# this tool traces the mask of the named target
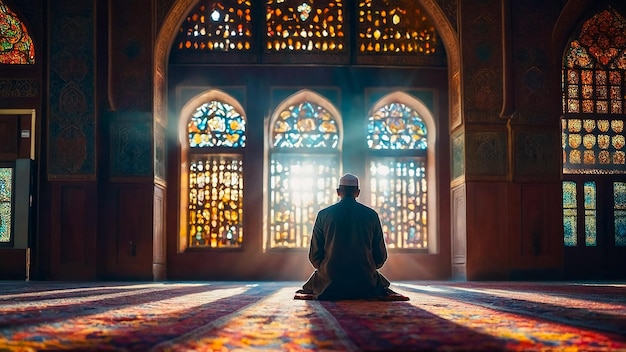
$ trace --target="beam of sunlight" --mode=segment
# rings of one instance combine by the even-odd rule
[[[497,289],[480,289],[460,287],[451,287],[451,289],[456,290],[477,293],[511,299],[522,300],[529,302],[544,304],[548,304],[554,306],[566,308],[582,308],[591,311],[600,311],[606,314],[620,315],[624,314],[626,307],[626,302],[614,303],[602,302],[590,299],[572,298],[555,293],[543,292],[528,292],[519,290]]]
[[[53,289],[49,289],[46,291],[38,291],[21,293],[11,294],[0,294],[0,301],[16,298],[37,297],[42,298],[49,295],[55,295],[67,293],[77,293],[93,291],[114,289],[119,290],[135,290],[145,288],[157,288],[162,287],[162,289],[168,288],[163,286],[168,284],[166,283],[148,283],[146,284],[130,284],[113,285],[95,286],[71,288]],[[179,284],[179,285],[190,286],[207,285],[209,284]]]
[[[404,287],[421,291],[432,292],[443,293],[447,293],[451,292],[449,289],[441,287],[436,287],[429,285],[421,285],[402,283],[394,283],[391,285],[402,287]]]

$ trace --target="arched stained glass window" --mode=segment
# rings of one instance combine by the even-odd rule
[[[224,101],[215,99],[202,103],[191,112],[187,119],[188,148],[188,184],[183,186],[188,190],[188,247],[229,248],[237,248],[243,245],[243,163],[242,149],[245,145],[245,119],[240,109]]]
[[[565,54],[563,79],[564,85],[564,98],[563,102],[564,116],[562,123],[563,161],[565,173],[626,173],[626,156],[624,124],[626,93],[626,20],[611,7],[593,16],[582,25],[580,35],[572,40]]]
[[[626,246],[626,182],[614,182],[613,186],[614,204],[614,210],[613,208],[614,216],[614,237],[615,245],[620,247]]]
[[[437,47],[437,33],[433,23],[427,16],[417,1],[362,0],[361,0],[358,5],[358,50],[362,53],[409,53],[423,55],[430,55],[435,54]]]
[[[369,171],[370,205],[379,212],[388,248],[428,249],[429,241],[427,222],[428,194],[429,189],[427,171],[428,132],[425,121],[415,109],[401,102],[392,101],[373,111],[368,118],[367,141],[370,150]]]
[[[13,12],[0,0],[0,64],[35,64],[35,49],[31,38],[24,23],[19,19],[17,15]]]
[[[266,50],[271,51],[279,51],[290,50],[304,52],[338,52],[346,50],[346,41],[344,25],[344,9],[342,0],[267,0],[266,30],[267,39]]]
[[[341,121],[337,111],[328,101],[311,92],[303,91],[289,99],[278,108],[270,122],[270,135],[271,147],[270,152],[269,189],[270,214],[268,236],[266,248],[308,248],[316,215],[319,210],[334,203],[336,199],[336,180],[340,172]]]
[[[178,50],[217,51],[227,52],[232,51],[246,51],[252,49],[251,0],[202,0],[190,13],[180,28],[180,32],[176,40]]]

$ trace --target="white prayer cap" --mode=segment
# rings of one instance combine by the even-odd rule
[[[359,182],[358,177],[352,174],[348,173],[345,173],[339,180],[339,186],[352,186],[357,187],[359,186]]]

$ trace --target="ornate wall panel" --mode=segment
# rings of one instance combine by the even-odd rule
[[[452,137],[452,178],[453,180],[464,175],[465,171],[465,133],[458,133]]]
[[[150,111],[152,107],[152,91],[153,87],[152,62],[153,55],[152,46],[153,30],[153,16],[136,16],[142,13],[152,14],[151,1],[137,1],[115,0],[111,2],[111,26],[116,30],[111,32],[110,43],[110,60],[109,79],[112,108],[116,110],[121,109],[144,111]]]
[[[464,85],[464,117],[466,122],[478,122],[497,121],[503,99],[502,86],[502,65],[503,59],[501,37],[502,32],[501,9],[500,1],[491,0],[473,1],[465,0],[460,2],[462,13],[461,32],[463,33],[462,54],[464,61],[463,79]]]
[[[96,169],[95,153],[96,149],[96,115],[95,111],[94,28],[95,22],[94,1],[57,0],[49,3],[50,15],[48,38],[50,46],[49,69],[49,97],[48,146],[48,179],[95,179]]]
[[[5,98],[34,98],[40,96],[41,85],[40,81],[35,79],[22,79],[18,78],[12,79],[6,78],[2,78],[0,81],[0,97]]]
[[[539,38],[551,38],[553,26],[549,24],[556,22],[560,11],[560,6],[558,1],[528,0],[529,1],[511,1],[511,36],[512,40],[513,80],[516,114],[516,123],[529,124],[554,124],[560,113],[555,107],[554,101],[560,99],[560,92],[554,91],[561,86],[553,83],[560,75],[558,68],[553,65],[549,57],[552,45],[551,40],[539,40]]]
[[[115,121],[110,122],[110,174],[112,177],[121,176],[148,176],[152,175],[152,164],[153,160],[152,153],[152,124],[150,114],[145,113],[141,114],[126,114],[122,117],[116,116]]]
[[[490,178],[505,178],[507,169],[507,137],[506,132],[486,132],[466,131],[466,174],[474,176],[486,176]]]
[[[448,19],[453,29],[457,32],[458,22],[457,16],[458,14],[458,0],[435,0],[441,9]]]
[[[545,179],[546,176],[552,176],[558,180],[561,166],[560,160],[562,153],[560,135],[549,130],[541,131],[521,130],[520,132],[518,127],[514,132],[514,146],[515,178],[541,178]]]

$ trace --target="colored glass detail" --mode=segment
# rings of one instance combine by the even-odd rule
[[[564,173],[626,173],[626,151],[624,147],[625,136],[623,131],[626,96],[624,89],[626,78],[626,19],[610,7],[593,16],[583,24],[579,36],[571,41],[564,57],[563,86],[564,86],[563,109],[565,114],[563,129],[563,157]],[[585,125],[583,129],[578,127],[583,120]]]
[[[428,244],[427,221],[427,186],[425,161],[413,158],[378,157],[370,160],[370,187],[372,207],[376,209],[379,213],[387,246],[389,248],[427,249]]]
[[[564,234],[564,245],[571,247],[577,246],[577,196],[576,183],[571,181],[565,181],[562,183],[563,193],[563,212]]]
[[[335,118],[325,109],[321,105],[306,101],[301,103],[290,106],[280,113],[278,117],[274,122],[272,129],[272,143],[274,147],[283,148],[328,148],[333,149],[337,148],[339,141],[339,132]]]
[[[406,150],[408,149],[427,150],[427,130],[424,121],[415,110],[404,104],[400,103],[391,103],[383,107],[378,110],[368,118],[368,130],[367,141],[369,149]]]
[[[362,0],[358,3],[358,32],[357,45],[359,53],[405,53],[419,55],[431,55],[435,53],[438,39],[434,24],[428,17],[417,1]]]
[[[0,170],[0,243],[10,243],[12,238],[12,198],[13,194],[12,190],[13,178],[13,168],[7,167],[1,167]]]
[[[269,197],[270,203],[269,248],[307,248],[310,244],[310,240],[317,212],[323,208],[332,204],[336,201],[336,178],[340,171],[339,166],[339,155],[322,155],[277,153],[272,156],[270,166],[270,178]]]
[[[204,155],[202,156],[193,156],[190,161],[189,176],[189,247],[234,248],[241,247],[243,242],[243,163],[240,155]]]
[[[626,182],[614,182],[613,186],[614,200],[614,234],[615,246],[626,246]]]
[[[232,105],[218,101],[210,101],[199,106],[192,116],[188,124],[189,144],[191,148],[214,147],[244,147],[246,138],[245,133],[245,121],[242,115]]]
[[[596,183],[592,181],[584,183],[583,187],[584,197],[585,225],[585,246],[597,246],[597,226],[596,222],[597,218]]]
[[[270,180],[269,189],[270,211],[268,243],[269,248],[307,248],[310,244],[310,237],[317,212],[336,201],[336,178],[340,171],[340,154],[338,149],[340,137],[338,122],[334,116],[323,107],[310,101],[303,101],[289,106],[279,113],[273,122],[271,132]]]
[[[342,0],[268,0],[266,8],[266,50],[277,52],[281,51],[318,52],[340,52],[346,50],[346,39],[344,31],[344,9]]]
[[[247,51],[252,48],[252,27],[251,0],[226,0],[214,1],[206,0],[200,2],[190,13],[182,25],[176,41],[176,47],[180,50],[209,51],[229,52],[233,51],[238,52]]]
[[[34,45],[25,25],[18,17],[15,13],[10,10],[8,6],[4,4],[2,0],[0,0],[0,64],[35,64],[35,50]]]

